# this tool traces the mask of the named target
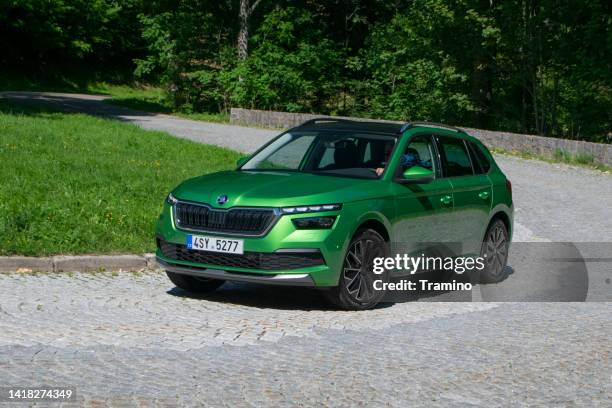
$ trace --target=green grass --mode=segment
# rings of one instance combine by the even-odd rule
[[[229,150],[178,139],[161,132],[145,131],[133,125],[79,114],[65,114],[33,106],[9,104],[0,100],[0,255],[18,254],[36,256],[56,254],[109,253],[142,253],[154,250],[153,235],[154,225],[166,194],[181,181],[189,177],[233,167],[240,154]]]
[[[64,75],[56,73],[50,73],[43,75],[23,75],[22,73],[6,72],[0,70],[0,90],[5,91],[38,91],[61,92],[87,92],[87,85],[89,81],[82,75]]]
[[[13,74],[0,74],[0,90],[13,91],[40,91],[97,94],[108,95],[112,97],[104,102],[148,112],[171,114],[193,120],[222,123],[229,123],[229,113],[201,112],[187,112],[176,109],[168,99],[163,88],[159,86],[139,82],[115,83],[104,81],[96,81],[88,80],[81,76],[75,75],[68,76],[54,75],[47,78],[30,78]]]
[[[87,89],[89,93],[107,94],[111,96],[107,103],[123,106],[134,109],[150,112],[171,114],[189,119],[208,122],[229,123],[229,114],[223,113],[198,113],[186,112],[175,109],[167,99],[164,91],[161,87],[141,84],[121,85],[115,85],[102,82],[89,84]]]
[[[556,161],[570,164],[574,164],[588,166],[595,166],[596,164],[594,157],[592,155],[585,153],[578,153],[575,155],[573,155],[569,152],[560,149],[556,149],[552,158]]]
[[[88,84],[87,91],[89,93],[110,95],[112,97],[106,102],[127,107],[134,109],[159,113],[172,113],[173,109],[166,97],[163,89],[157,86],[135,83],[127,85],[119,85],[102,82],[98,82]]]
[[[114,85],[106,83],[95,83],[89,85],[88,90],[91,93],[100,93],[109,95],[113,97],[105,102],[134,109],[150,112],[171,114],[189,119],[208,122],[229,123],[229,114],[223,113],[192,113],[174,109],[172,105],[167,99],[163,89],[155,86],[138,84],[126,85]]]
[[[509,155],[519,157],[526,159],[532,159],[544,161],[551,163],[561,163],[588,168],[598,170],[604,172],[612,172],[612,167],[596,162],[595,159],[592,155],[584,153],[579,153],[574,155],[569,152],[558,149],[555,151],[552,157],[538,155],[523,151],[510,151],[498,148],[495,148],[491,151],[498,154]]]

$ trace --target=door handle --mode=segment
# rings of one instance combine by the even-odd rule
[[[452,198],[450,195],[446,195],[442,197],[441,198],[440,200],[443,205],[448,206],[452,204]]]
[[[487,191],[483,191],[478,194],[478,196],[483,200],[488,200],[490,195],[491,194]]]

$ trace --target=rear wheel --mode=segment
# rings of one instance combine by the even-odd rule
[[[174,285],[186,291],[196,293],[205,293],[213,291],[222,285],[225,281],[215,279],[203,278],[166,271],[168,277]]]
[[[508,257],[509,241],[508,231],[504,223],[498,219],[491,224],[488,229],[483,242],[481,250],[481,256],[485,258],[485,266],[480,275],[480,283],[494,283],[502,281],[507,277],[508,273],[506,266]]]
[[[389,252],[387,244],[380,234],[371,229],[365,229],[357,232],[349,245],[347,252],[345,256],[338,286],[326,292],[327,298],[338,307],[349,310],[366,310],[375,306],[383,299],[384,291],[374,289],[374,280],[380,280],[384,283],[389,282],[389,271],[385,271],[381,274],[374,274],[373,269],[374,258],[381,257],[387,257]]]

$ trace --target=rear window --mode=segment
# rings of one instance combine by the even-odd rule
[[[471,175],[474,174],[469,154],[462,139],[439,137],[439,141],[445,177],[451,177]]]
[[[481,174],[487,173],[490,169],[491,165],[489,160],[482,150],[480,146],[472,142],[467,142],[469,146],[475,166],[476,173]]]

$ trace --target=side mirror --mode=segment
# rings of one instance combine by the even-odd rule
[[[401,184],[426,184],[432,182],[434,179],[434,173],[432,170],[419,166],[413,166],[402,173],[402,178],[398,180]]]
[[[236,163],[238,167],[242,166],[244,164],[248,161],[248,157],[244,156],[238,159]]]

